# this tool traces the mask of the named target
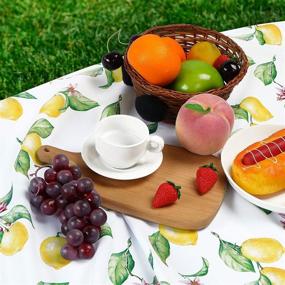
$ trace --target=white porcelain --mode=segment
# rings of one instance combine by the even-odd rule
[[[94,142],[96,138],[96,134],[94,131],[87,139],[83,145],[81,155],[84,161],[89,168],[95,172],[105,177],[120,180],[129,180],[141,178],[151,174],[159,168],[163,160],[163,156],[162,152],[146,152],[144,157],[134,166],[130,168],[126,169],[119,169],[113,168],[104,163],[100,156],[96,150]]]
[[[248,146],[255,142],[259,141],[267,137],[277,131],[281,129],[285,128],[285,125],[258,125],[243,129],[238,131],[229,138],[224,147],[221,154],[221,160],[223,169],[230,184],[241,196],[250,202],[260,207],[276,212],[285,214],[285,190],[270,197],[261,198],[261,196],[257,197],[248,193],[235,183],[232,178],[230,173],[232,164],[237,154]]]
[[[164,146],[164,142],[162,138],[158,136],[150,136],[147,126],[144,122],[137,118],[127,115],[114,115],[105,118],[98,123],[94,131],[96,135],[94,142],[96,150],[104,162],[113,168],[124,169],[132,167],[138,163],[145,156],[146,152],[152,152],[157,153],[161,152]]]

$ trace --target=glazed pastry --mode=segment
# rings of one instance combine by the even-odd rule
[[[281,129],[262,141],[253,144],[249,146],[237,155],[232,166],[232,178],[240,187],[249,193],[255,195],[268,195],[285,189],[285,129]]]

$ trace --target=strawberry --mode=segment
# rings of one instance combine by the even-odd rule
[[[214,186],[218,179],[217,169],[214,166],[212,162],[210,165],[205,165],[201,167],[199,167],[196,173],[196,180],[197,190],[200,195],[202,195],[206,193],[210,190],[211,190],[213,186]]]
[[[172,182],[171,181],[167,181],[167,182],[160,184],[153,199],[152,203],[152,207],[154,208],[158,208],[172,204],[178,199],[180,199],[181,194],[180,191],[181,187],[176,185]]]
[[[230,59],[227,55],[221,54],[215,61],[213,65],[216,69],[219,69],[223,63],[230,60]]]

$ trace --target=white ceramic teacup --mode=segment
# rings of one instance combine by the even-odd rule
[[[150,136],[147,125],[139,119],[128,115],[114,115],[105,118],[97,123],[95,130],[95,145],[96,149],[103,161],[113,168],[123,169],[132,167],[142,159],[147,151],[156,152],[161,152],[164,146],[164,140],[159,136],[154,135]]]

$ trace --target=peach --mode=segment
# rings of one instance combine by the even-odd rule
[[[194,96],[187,101],[179,110],[176,121],[176,134],[181,145],[188,150],[196,154],[205,155],[212,154],[218,151],[222,148],[229,136],[230,136],[234,121],[234,113],[230,105],[223,99],[215,95],[205,93]]]

